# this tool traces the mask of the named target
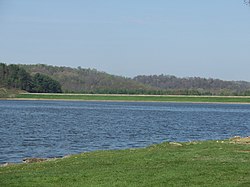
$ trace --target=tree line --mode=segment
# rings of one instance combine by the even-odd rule
[[[43,64],[38,64],[34,65],[19,65],[32,75],[38,73],[46,75],[56,80],[61,83],[63,92],[70,93],[88,93],[111,94],[138,94],[161,95],[171,94],[172,95],[250,95],[250,83],[243,81],[225,81],[218,79],[194,77],[180,78],[170,75],[142,75],[131,78],[113,75],[93,69],[82,68],[80,67],[76,68],[52,66]]]
[[[218,79],[194,77],[179,78],[171,75],[165,75],[161,74],[163,75],[148,75],[150,76],[142,75],[134,77],[134,80],[141,83],[149,85],[155,88],[160,90],[164,90],[168,92],[183,94],[188,95],[249,95],[250,87],[250,83],[245,81],[225,81]]]
[[[250,83],[243,81],[225,81],[217,79],[194,77],[180,78],[169,75],[142,75],[131,78],[113,75],[93,69],[85,69],[80,67],[76,68],[51,66],[42,64],[30,65],[7,65],[2,63],[0,66],[0,87],[13,88],[24,90],[29,92],[46,93],[55,93],[62,92],[66,93],[113,94],[129,94],[170,95],[250,95]]]
[[[143,91],[152,90],[151,86],[146,85],[135,81],[130,78],[119,76],[109,74],[101,71],[97,71],[96,69],[85,68],[77,67],[79,68],[63,67],[53,66],[42,64],[38,64],[34,65],[19,65],[32,75],[37,73],[44,74],[51,77],[61,83],[63,92],[70,93],[114,93],[112,94],[119,93],[138,93]]]
[[[1,87],[18,89],[33,93],[58,93],[62,92],[61,86],[59,82],[46,75],[38,73],[32,75],[29,73],[23,68],[13,64],[9,65],[3,64],[5,63],[0,63],[0,85]]]

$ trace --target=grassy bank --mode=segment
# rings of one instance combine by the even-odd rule
[[[23,93],[26,91],[16,90],[18,89],[13,89],[1,88],[0,86],[0,98],[15,98],[16,96],[17,95],[21,93]]]
[[[16,98],[21,99],[47,99],[70,100],[101,101],[145,101],[166,102],[206,102],[227,103],[250,103],[250,97],[234,97],[208,96],[164,96],[136,95],[102,95],[92,94],[94,95],[86,94],[20,94],[16,96]]]
[[[158,145],[154,145],[147,148],[137,149],[131,149],[115,151],[100,151],[75,155],[67,158],[59,159],[38,163],[14,165],[0,168],[0,186],[109,186],[182,186],[250,186],[250,145],[244,142],[243,144],[233,141],[210,141],[191,143],[165,143]]]

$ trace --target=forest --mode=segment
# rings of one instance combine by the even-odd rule
[[[46,75],[38,73],[37,73],[33,75],[30,74],[23,68],[13,64],[9,65],[3,64],[5,63],[0,63],[0,88],[2,87],[10,89],[11,88],[22,90],[33,93],[58,93],[62,92],[60,83]]]
[[[178,94],[193,95],[249,95],[250,85],[250,83],[245,81],[225,81],[218,79],[194,77],[179,78],[175,76],[167,75],[162,75],[154,75],[144,76],[146,75],[137,76],[132,80],[157,88],[161,90],[171,90],[174,92],[181,92]]]
[[[79,68],[65,67],[61,67],[42,64],[28,65],[23,64],[15,65],[7,65],[1,62],[0,67],[0,86],[3,87],[21,89],[33,93],[58,93],[62,92],[67,93],[80,93],[113,94],[138,94],[161,95],[222,95],[226,96],[235,95],[250,95],[250,83],[245,81],[226,81],[218,79],[194,77],[179,78],[171,75],[139,75],[133,78],[113,75],[94,69],[78,67]]]
[[[104,72],[98,71],[95,69],[84,68],[78,67],[79,68],[63,67],[52,66],[41,64],[35,65],[19,65],[32,75],[38,73],[46,75],[58,81],[62,86],[63,92],[68,93],[101,93],[120,94],[124,93],[125,94],[137,94],[156,89],[151,86],[140,83],[135,81],[130,78],[119,76],[109,74]]]
[[[90,93],[135,94],[154,94],[161,95],[165,94],[182,95],[250,95],[250,83],[243,81],[225,81],[217,79],[194,77],[180,78],[169,75],[148,75],[150,76],[142,75],[131,78],[112,75],[107,73],[98,71],[95,69],[88,69],[80,67],[76,68],[64,67],[60,67],[41,64],[37,64],[35,65],[19,65],[32,74],[41,73],[49,76],[61,83],[63,92],[80,93]]]

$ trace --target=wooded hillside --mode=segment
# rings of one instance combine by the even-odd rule
[[[23,90],[30,92],[39,93],[55,93],[62,92],[60,83],[58,81],[54,80],[48,76],[43,74],[35,73],[36,74],[32,75],[29,73],[23,68],[17,65],[11,64],[12,65],[7,65],[3,63],[0,63],[0,88],[16,89]]]
[[[217,79],[207,79],[198,77],[180,78],[168,75],[152,75],[148,76],[144,75],[137,76],[133,78],[129,78],[113,75],[93,69],[85,69],[80,67],[76,68],[51,66],[42,64],[30,65],[11,65],[7,66],[1,63],[0,70],[0,85],[3,85],[21,89],[31,92],[49,92],[49,90],[58,90],[52,92],[58,92],[62,91],[67,93],[94,93],[117,94],[152,94],[195,95],[250,95],[250,83],[243,81],[225,81]],[[3,70],[6,67],[11,68],[7,71]],[[5,74],[1,74],[1,72],[5,72]],[[45,83],[50,83],[49,85]]]
[[[146,90],[154,89],[151,87],[135,81],[130,78],[127,78],[119,76],[112,75],[107,73],[98,71],[94,69],[84,69],[80,67],[76,68],[64,67],[51,66],[42,64],[36,65],[19,65],[32,74],[40,73],[47,75],[51,77],[61,83],[64,92],[87,93],[141,93]]]
[[[224,81],[222,80],[209,78],[209,79],[197,77],[179,78],[174,76],[166,75],[153,75],[149,76],[141,75],[135,77],[134,80],[141,83],[149,85],[158,89],[165,90],[179,90],[179,92],[189,94],[200,94],[227,95],[249,95],[250,86],[250,82],[240,81]]]

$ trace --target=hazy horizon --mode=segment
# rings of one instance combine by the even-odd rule
[[[45,64],[59,66],[90,68],[116,75],[131,77],[138,75],[173,75],[179,77],[199,77],[240,81],[250,81],[248,69],[250,68],[250,55],[249,51],[250,39],[250,7],[245,5],[243,1],[226,0],[216,1],[200,1],[196,0],[184,1],[171,1],[159,0],[155,1],[145,0],[131,1],[133,0],[119,1],[111,0],[105,1],[97,0],[75,1],[57,0],[52,1],[46,0],[42,1],[22,0],[0,0],[0,62],[11,64]]]

